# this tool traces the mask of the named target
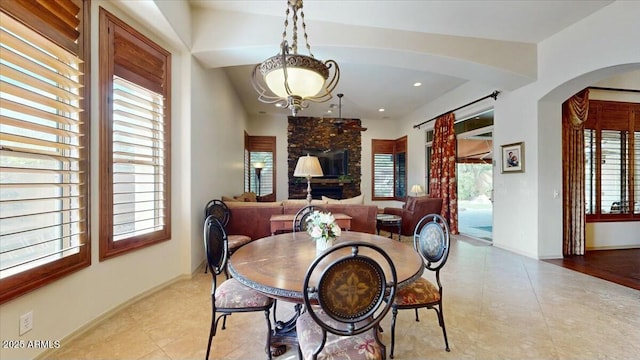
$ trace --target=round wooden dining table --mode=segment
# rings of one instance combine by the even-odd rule
[[[302,288],[306,271],[316,257],[316,250],[315,243],[306,232],[294,232],[275,235],[255,240],[243,246],[234,252],[228,263],[228,269],[231,275],[241,283],[265,294],[270,297],[296,303],[303,303]],[[396,268],[398,284],[399,288],[414,281],[421,276],[424,270],[424,266],[421,258],[411,245],[373,234],[347,231],[343,231],[336,243],[351,241],[361,241],[375,244],[384,250],[391,258]],[[368,249],[363,249],[362,254],[369,255],[375,259],[381,257]],[[327,266],[331,260],[341,256],[339,251],[332,257],[326,258]],[[344,248],[343,254],[349,254],[349,248]]]
[[[300,314],[304,300],[302,287],[307,270],[317,256],[315,243],[306,232],[294,232],[275,235],[255,240],[241,247],[233,253],[228,263],[229,273],[238,281],[272,298],[294,303],[296,312],[293,317],[284,321],[276,321],[271,337],[272,355],[277,357],[286,351],[286,346],[297,346],[296,319]],[[424,270],[422,259],[411,246],[380,235],[347,231],[343,231],[335,243],[354,241],[373,243],[381,248],[388,254],[395,266],[399,288],[413,282],[421,276]],[[327,266],[334,259],[350,253],[350,247],[346,247],[332,254],[317,265],[319,269],[323,268],[323,261]],[[360,248],[360,254],[369,256],[374,259],[379,259],[378,263],[385,263],[380,255],[368,248]],[[385,274],[389,280],[391,274]]]

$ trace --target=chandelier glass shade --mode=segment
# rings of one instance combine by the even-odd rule
[[[340,73],[338,64],[332,60],[322,61],[315,59],[311,52],[302,9],[303,4],[302,0],[288,0],[284,31],[279,54],[275,55],[256,65],[252,74],[252,84],[259,95],[258,100],[267,103],[275,103],[292,111],[294,117],[298,111],[308,107],[309,101],[316,102],[325,102],[332,98],[332,92],[338,84]],[[300,13],[305,40],[309,55],[298,54],[297,33],[298,11]],[[286,38],[289,16],[292,11],[293,28],[291,46]]]

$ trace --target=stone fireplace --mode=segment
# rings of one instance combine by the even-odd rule
[[[289,198],[293,199],[306,197],[307,182],[305,178],[297,178],[292,175],[299,157],[306,155],[305,150],[334,150],[339,149],[348,151],[347,174],[341,177],[336,176],[311,179],[312,197],[317,200],[324,196],[338,199],[354,197],[360,195],[361,175],[361,130],[350,128],[339,131],[338,127],[333,123],[334,119],[307,117],[296,117],[288,116],[288,162]],[[356,122],[360,126],[362,122],[358,119],[345,119],[351,122]]]

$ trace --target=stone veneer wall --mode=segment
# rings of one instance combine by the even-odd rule
[[[289,198],[304,198],[306,194],[306,180],[301,178],[294,178],[293,174],[298,158],[304,155],[303,151],[307,149],[348,149],[348,174],[352,180],[341,185],[334,179],[312,179],[312,196],[315,188],[320,192],[322,187],[329,187],[342,186],[342,198],[348,198],[360,195],[361,175],[361,131],[347,128],[339,135],[337,126],[333,124],[333,119],[305,117],[295,117],[289,116],[287,133],[288,137],[288,162]],[[361,119],[344,119],[356,123],[361,126]]]

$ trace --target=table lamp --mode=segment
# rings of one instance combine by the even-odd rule
[[[308,154],[299,158],[296,165],[293,176],[298,177],[305,177],[307,180],[307,195],[306,199],[308,204],[310,204],[312,199],[311,195],[311,191],[310,182],[311,177],[318,177],[323,176],[323,172],[319,161],[317,157]]]
[[[423,189],[421,185],[417,184],[416,184],[412,186],[411,191],[412,192],[416,194],[416,196],[417,196],[422,193],[423,193]]]

